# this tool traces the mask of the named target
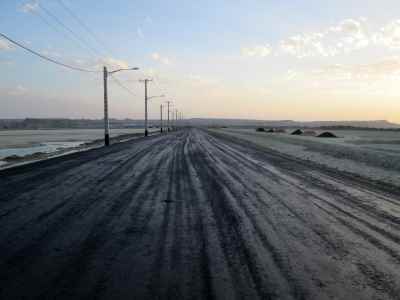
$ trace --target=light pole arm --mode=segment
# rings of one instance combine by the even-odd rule
[[[108,74],[112,74],[120,71],[137,70],[139,70],[139,68],[135,67],[133,68],[121,68],[113,71],[109,71]]]
[[[149,100],[153,98],[162,98],[166,96],[164,95],[158,95],[160,96],[155,96],[147,97],[148,101]]]

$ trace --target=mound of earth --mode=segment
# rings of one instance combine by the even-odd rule
[[[257,130],[255,131],[260,132],[265,132],[265,129],[261,127],[255,129]]]
[[[302,135],[303,133],[304,132],[300,129],[298,129],[294,131],[290,134],[293,135]]]
[[[324,132],[320,134],[316,137],[325,138],[337,138],[337,137],[334,133],[330,132]]]

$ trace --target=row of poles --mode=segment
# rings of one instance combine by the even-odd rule
[[[106,66],[103,67],[104,97],[104,125],[105,135],[104,140],[105,146],[109,146],[110,143],[108,107],[108,76],[120,71],[139,70],[137,67],[133,68],[119,69],[112,71],[108,71]],[[161,98],[166,96],[164,95],[152,96],[148,97],[148,83],[152,81],[152,79],[144,79],[139,81],[144,83],[145,87],[145,114],[144,135],[148,137],[148,100],[155,98]],[[167,105],[167,124],[166,131],[168,132],[172,130],[177,128],[178,118],[182,120],[183,118],[182,114],[179,114],[179,118],[178,115],[178,110],[175,110],[175,117],[173,110],[171,120],[170,119],[170,115],[171,101],[166,101]],[[161,103],[160,108],[160,132],[164,132],[163,119],[163,106]],[[175,119],[175,126],[171,126],[170,120],[171,121]]]

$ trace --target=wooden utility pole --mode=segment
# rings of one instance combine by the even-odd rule
[[[176,108],[175,113],[175,130],[179,129],[178,128],[178,111]]]
[[[148,92],[147,90],[148,82],[152,81],[152,79],[146,79],[142,80],[138,80],[141,82],[144,82],[145,86],[145,136],[148,136]]]
[[[108,107],[108,76],[121,71],[135,70],[139,70],[139,68],[135,67],[133,68],[119,69],[112,71],[108,71],[106,66],[104,66],[103,69],[103,75],[104,95],[104,119],[105,139],[104,137],[105,146],[109,146],[110,142],[109,133],[109,126]]]
[[[104,65],[103,70],[103,74],[104,94],[104,121],[105,139],[104,137],[105,146],[109,146],[109,127],[108,108],[108,93],[107,86],[108,72],[106,67]]]
[[[166,101],[167,103],[167,132],[171,131],[170,130],[170,102],[172,101]]]
[[[163,106],[161,103],[160,108],[160,131],[162,134],[163,130]]]

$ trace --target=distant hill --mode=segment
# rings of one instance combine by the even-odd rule
[[[183,125],[210,127],[210,126],[217,127],[265,127],[308,128],[323,128],[342,129],[361,128],[400,129],[400,124],[391,123],[385,120],[359,121],[313,121],[309,122],[288,120],[259,120],[237,119],[224,119],[202,118],[194,118],[181,121]],[[103,128],[104,124],[102,119],[77,119],[35,118],[28,118],[24,119],[0,119],[0,129],[59,129],[63,128],[76,129],[99,129]],[[115,119],[110,119],[110,124],[111,128],[130,128],[143,127],[144,120],[139,120],[125,119],[121,120]],[[159,120],[149,120],[149,126],[159,126]]]
[[[332,127],[342,126],[341,127],[373,128],[392,129],[400,129],[400,124],[391,123],[385,120],[357,121],[308,121],[278,120],[274,121],[268,120],[259,120],[237,119],[218,119],[198,118],[188,119],[189,123],[194,126],[222,126],[245,127],[252,127],[256,126],[269,127],[287,127],[294,128],[292,127],[309,128]]]
[[[103,119],[77,119],[35,118],[27,118],[25,119],[0,119],[0,129],[61,129],[65,128],[72,129],[100,129],[104,127]],[[125,120],[110,119],[109,122],[111,128],[118,128],[143,127],[144,120],[135,120],[123,119]]]

